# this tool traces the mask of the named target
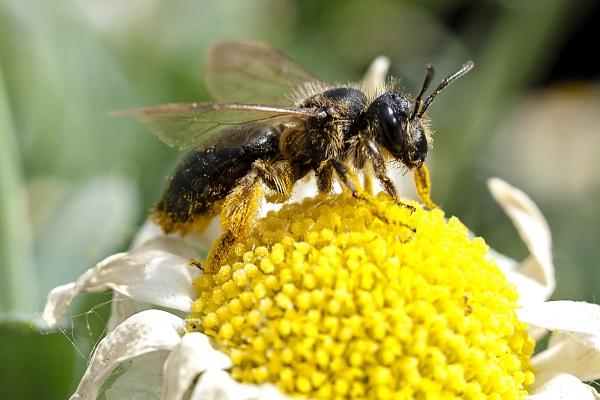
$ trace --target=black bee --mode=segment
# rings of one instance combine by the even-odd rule
[[[182,148],[193,148],[173,173],[162,198],[151,213],[166,233],[176,232],[185,234],[193,230],[202,231],[210,219],[220,213],[223,234],[210,251],[204,270],[209,273],[217,271],[223,258],[233,243],[246,233],[256,220],[265,188],[277,195],[269,199],[281,202],[290,197],[294,183],[312,171],[316,174],[318,190],[324,193],[331,192],[333,172],[352,193],[359,195],[352,170],[364,172],[368,181],[372,175],[381,182],[387,193],[397,199],[396,187],[385,171],[387,160],[397,160],[415,172],[415,180],[419,195],[428,206],[434,206],[429,197],[429,176],[424,163],[430,142],[430,131],[424,114],[438,93],[450,83],[468,72],[474,66],[471,61],[443,80],[427,98],[422,99],[433,77],[433,67],[429,66],[421,89],[414,102],[393,84],[374,89],[355,84],[328,86],[318,81],[272,47],[258,42],[224,42],[215,46],[209,56],[206,70],[207,86],[222,103],[169,104],[121,112],[120,115],[133,115],[168,145]]]

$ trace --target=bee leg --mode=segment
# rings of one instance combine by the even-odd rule
[[[363,167],[364,174],[363,172],[363,188],[367,193],[372,194],[373,194],[373,186],[372,171],[372,167],[371,169],[369,165],[369,170],[365,171]]]
[[[234,243],[246,234],[256,222],[261,202],[264,197],[263,184],[280,194],[282,201],[289,198],[294,182],[292,170],[287,162],[270,163],[262,160],[258,160],[253,163],[249,172],[239,180],[226,197],[221,208],[221,225],[224,232],[211,249],[207,257],[204,272],[211,274],[216,273],[228,255]]]
[[[353,163],[357,171],[362,171],[363,179],[363,188],[368,194],[373,194],[373,176],[372,165],[366,161],[369,159],[367,154],[365,154],[363,142],[363,135],[360,134],[350,140],[350,149],[348,153],[352,156]]]
[[[333,172],[329,164],[325,162],[320,165],[320,166],[315,173],[317,180],[317,186],[319,193],[329,193],[332,191],[333,179]]]
[[[222,206],[220,216],[223,233],[209,251],[205,264],[205,273],[212,274],[216,273],[222,265],[222,261],[227,257],[232,246],[238,238],[244,234],[248,228],[255,220],[259,210],[261,200],[264,195],[263,188],[260,181],[258,173],[255,169],[251,169],[247,174],[238,181],[226,197]]]
[[[420,166],[414,169],[413,176],[418,195],[421,200],[429,209],[439,208],[430,198],[431,188],[429,171],[425,163]]]
[[[353,196],[358,199],[366,202],[371,205],[374,213],[380,219],[389,223],[389,221],[385,215],[385,210],[376,202],[375,202],[371,196],[365,194],[363,190],[358,187],[358,181],[356,176],[350,172],[348,167],[342,162],[334,159],[331,159],[326,161],[336,172],[340,179],[348,188],[352,193]],[[414,233],[416,231],[414,227],[402,222],[394,222],[408,229]],[[414,207],[403,203],[399,203],[410,209],[414,211]]]
[[[341,161],[334,159],[328,159],[321,164],[318,171],[328,170],[331,177],[332,170],[334,170],[340,179],[343,184],[348,188],[354,197],[360,198],[359,187],[357,178],[354,174],[350,172],[348,166]],[[360,192],[362,192],[361,188]]]
[[[399,204],[410,210],[411,212],[415,210],[414,207],[401,201],[398,196],[396,187],[393,181],[389,178],[384,158],[379,149],[372,139],[370,139],[361,135],[360,143],[366,156],[371,162],[376,178],[381,182],[386,192]]]

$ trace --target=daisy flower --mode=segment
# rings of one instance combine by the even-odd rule
[[[110,256],[84,273],[77,281],[55,288],[50,294],[42,316],[52,328],[67,313],[70,303],[80,292],[114,291],[106,335],[97,345],[72,399],[120,398],[159,399],[277,399],[298,398],[321,399],[599,399],[597,391],[585,383],[600,378],[600,306],[582,302],[548,300],[555,286],[550,233],[545,219],[532,201],[522,192],[497,178],[488,182],[491,193],[514,224],[531,254],[520,263],[489,249],[482,238],[474,237],[456,217],[446,218],[441,209],[426,210],[419,203],[407,201],[415,210],[394,203],[385,193],[359,200],[345,194],[314,196],[269,212],[232,250],[217,273],[205,275],[191,239],[166,236],[150,221],[142,228],[129,251]],[[366,85],[379,85],[389,62],[382,57],[374,63],[363,81]],[[550,334],[547,347],[534,355],[535,342]]]
[[[181,239],[162,236],[154,225],[145,226],[131,251],[110,256],[73,282],[51,291],[43,316],[52,327],[79,292],[115,291],[108,334],[98,343],[73,399],[95,399],[101,391],[108,398],[131,397],[135,392],[142,398],[184,399],[367,398],[387,399],[412,398],[599,399],[597,392],[584,382],[600,378],[600,306],[579,301],[547,301],[554,287],[550,232],[541,212],[526,195],[497,178],[488,183],[494,197],[511,218],[531,254],[519,263],[488,249],[482,238],[474,238],[456,218],[445,219],[442,210],[425,210],[415,202],[416,212],[395,204],[381,193],[369,204],[344,195],[318,196],[268,214],[236,249],[216,275],[203,274],[191,245]],[[548,347],[533,356],[534,343],[551,331]]]

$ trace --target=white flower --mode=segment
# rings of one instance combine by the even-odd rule
[[[491,193],[513,222],[530,253],[526,259],[518,263],[498,253],[491,254],[503,270],[509,280],[517,287],[522,308],[518,312],[519,318],[529,325],[530,335],[539,340],[547,331],[551,332],[548,348],[533,357],[532,363],[536,372],[536,380],[533,386],[529,389],[532,393],[529,399],[598,399],[600,396],[595,389],[582,382],[600,379],[600,305],[582,302],[568,301],[546,301],[551,295],[555,287],[554,272],[551,250],[552,244],[548,225],[540,211],[527,195],[503,181],[496,178],[487,182]]]
[[[130,397],[133,385],[146,398],[180,399],[190,391],[192,399],[275,399],[285,397],[272,387],[241,384],[234,381],[226,371],[231,365],[229,357],[213,348],[205,335],[195,332],[186,334],[180,313],[188,313],[196,294],[191,281],[201,272],[190,260],[195,254],[190,246],[180,239],[159,236],[142,239],[143,243],[128,252],[111,256],[86,272],[75,282],[56,288],[50,293],[43,317],[51,327],[64,315],[72,298],[82,291],[99,292],[111,289],[116,293],[113,309],[119,322],[97,346],[73,399],[95,399],[106,380],[119,365],[130,363],[129,368],[105,391],[108,398]],[[546,222],[538,209],[526,195],[499,179],[489,181],[492,194],[513,221],[531,254],[523,261],[518,263],[495,253],[491,253],[508,277],[518,288],[522,307],[518,312],[519,318],[530,326],[532,335],[538,339],[546,331],[552,332],[548,348],[532,358],[537,378],[530,390],[529,399],[599,399],[598,393],[584,382],[600,378],[600,306],[583,302],[565,301],[546,301],[554,286],[550,233]],[[148,224],[142,231],[143,236],[157,228]],[[150,308],[160,307],[169,311]]]
[[[280,399],[287,398],[271,385],[249,385],[236,382],[227,371],[232,365],[229,357],[213,348],[207,336],[199,332],[186,333],[184,319],[198,295],[191,282],[202,273],[193,260],[196,254],[191,245],[181,239],[164,236],[156,226],[149,222],[141,230],[130,251],[110,256],[83,274],[77,281],[56,288],[50,293],[42,316],[52,328],[66,312],[73,298],[81,292],[101,292],[111,289],[114,293],[107,335],[97,345],[72,399],[95,399],[101,390],[108,399],[126,398],[153,399]],[[539,340],[546,332],[552,333],[547,349],[532,357],[536,380],[529,388],[529,400],[572,399],[600,399],[596,390],[584,383],[600,378],[600,306],[583,302],[563,301],[547,301],[555,287],[549,228],[540,211],[526,195],[499,179],[493,179],[488,183],[492,194],[513,222],[531,254],[520,263],[491,250],[489,254],[519,291],[519,319],[528,324],[531,336]],[[364,85],[374,88],[382,84],[389,61],[380,57],[372,65],[364,79]],[[113,373],[119,367],[125,371],[116,377]],[[106,381],[112,374],[112,381],[107,388]]]

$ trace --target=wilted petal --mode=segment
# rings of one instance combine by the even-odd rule
[[[110,316],[106,326],[107,332],[110,332],[120,324],[133,315],[145,310],[151,309],[152,305],[147,303],[139,302],[119,293],[113,293],[111,304]]]
[[[166,400],[178,400],[183,398],[183,396],[189,388],[194,379],[201,373],[211,368],[218,369],[226,369],[231,367],[231,362],[226,355],[214,349],[210,343],[208,337],[201,333],[193,332],[185,335],[177,346],[171,352],[164,365],[164,382],[162,398]]]
[[[517,311],[519,317],[522,321],[532,325],[550,330],[556,332],[561,332],[572,336],[590,347],[600,348],[600,305],[582,302],[562,300],[560,301],[551,301],[529,305]]]
[[[544,285],[541,284],[536,280],[520,272],[520,266],[528,262],[532,258],[527,258],[524,262],[520,263],[492,249],[488,250],[488,256],[494,259],[499,268],[503,271],[508,281],[512,283],[517,288],[519,295],[519,304],[525,306],[528,304],[539,302],[544,300],[548,294],[548,288]]]
[[[118,325],[131,316],[141,311],[152,308],[152,304],[147,303],[134,300],[117,292],[113,293],[113,297],[111,303],[111,310],[109,319],[107,323],[107,331],[111,331]],[[148,219],[137,232],[133,240],[130,248],[131,250],[140,247],[150,240],[166,236],[160,227],[150,219]],[[184,247],[179,250],[184,252],[189,250],[184,243]],[[170,250],[177,251],[179,249],[171,246]],[[174,243],[174,239],[168,239],[168,242]],[[154,245],[160,248],[159,243]],[[161,239],[155,242],[160,243]],[[163,245],[163,250],[166,250]],[[183,253],[179,255],[185,255]]]
[[[526,194],[498,178],[493,178],[488,181],[489,190],[495,199],[501,206],[512,221],[531,254],[528,258],[518,264],[511,265],[504,257],[500,259],[499,266],[507,273],[507,278],[515,284],[519,291],[521,304],[532,302],[540,302],[548,299],[554,290],[555,286],[554,268],[551,251],[552,244],[550,232],[547,222],[538,208]]]
[[[571,374],[583,381],[588,381],[600,379],[600,350],[583,344],[571,336],[564,334],[553,334],[551,342],[548,348],[532,358],[532,365],[537,373],[552,372],[562,372]]]
[[[109,379],[111,383],[109,387],[105,386],[102,390],[105,400],[160,400],[163,378],[162,372],[164,363],[169,353],[168,351],[161,350],[142,355],[121,364],[115,373]]]
[[[275,386],[271,385],[263,385],[260,387],[261,391],[261,395],[258,400],[291,400],[293,399],[289,397],[282,394]]]
[[[260,390],[258,386],[252,385],[241,384],[237,382],[225,371],[217,369],[210,369],[202,374],[191,395],[190,400],[249,400],[260,399]]]
[[[104,338],[99,343],[91,357],[89,364],[75,392],[71,397],[72,400],[87,399],[94,400],[103,384],[117,366],[121,363],[143,354],[160,350],[170,350],[181,340],[181,336],[185,333],[185,324],[183,320],[176,316],[167,312],[159,310],[147,310],[133,316],[117,327]]]
[[[384,84],[390,64],[389,58],[385,56],[378,56],[371,64],[361,81],[361,85],[363,89],[368,92],[376,92],[380,91]]]
[[[536,381],[529,390],[532,394],[525,399],[530,400],[596,400],[600,398],[597,392],[592,387],[581,382],[577,377],[567,374],[558,373],[552,374],[540,374],[536,373]]]
[[[550,330],[554,332],[547,349],[534,357],[532,361],[537,370],[543,371],[566,372],[576,376],[583,380],[600,379],[600,306],[590,303],[567,301],[553,301],[530,306],[518,311],[520,319],[531,325]]]
[[[189,259],[195,256],[193,249],[180,240],[164,237],[158,237],[148,241],[143,245],[127,253],[120,253],[110,256],[87,271],[74,283],[70,283],[56,288],[50,292],[43,314],[44,318],[51,327],[56,323],[57,319],[64,315],[74,297],[82,291],[93,292],[101,292],[109,289],[140,302],[152,304],[181,311],[188,312],[196,295],[192,282],[201,272],[197,267],[190,265]]]
[[[202,374],[189,400],[284,400],[289,398],[280,393],[276,388],[271,385],[256,385],[242,384],[235,381],[227,372],[217,369],[210,369]]]
[[[184,240],[208,252],[208,251],[216,241],[222,234],[222,230],[219,216],[216,216],[210,221],[206,227],[201,233],[193,232],[185,236]]]
[[[156,237],[165,236],[161,228],[155,223],[151,219],[144,221],[144,223],[138,231],[132,241],[130,249],[133,249],[141,246],[148,241]]]
[[[600,378],[600,305],[582,302],[566,301],[552,301],[529,306],[517,311],[520,319],[528,324],[553,331],[553,335],[546,350],[536,355],[532,361],[536,370],[543,371],[566,372],[586,381]]]

